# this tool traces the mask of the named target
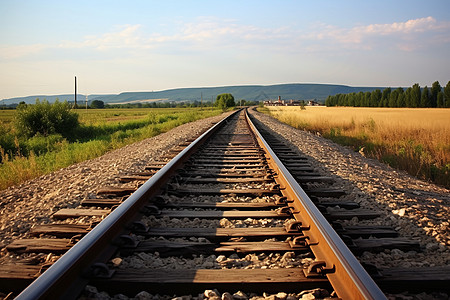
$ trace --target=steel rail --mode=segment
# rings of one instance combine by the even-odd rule
[[[322,261],[326,263],[319,268],[319,273],[326,274],[330,282],[338,296],[343,299],[386,299],[385,295],[362,266],[347,246],[337,234],[309,197],[282,163],[275,153],[259,132],[246,111],[246,118],[260,145],[266,152],[268,165],[274,169],[277,175],[273,177],[280,184],[283,195],[294,201],[290,204],[295,219],[301,222],[301,226],[305,229],[304,233],[307,238],[306,241],[310,247],[316,258],[316,261]]]
[[[110,244],[113,239],[117,238],[117,232],[124,232],[125,226],[135,215],[139,214],[140,207],[147,202],[150,197],[160,190],[161,187],[187,159],[194,152],[219,128],[232,116],[239,112],[239,110],[214,125],[188,146],[156,173],[138,189],[87,234],[40,276],[15,298],[19,300],[42,299],[69,299],[77,297],[79,295],[73,290],[76,283],[81,282],[87,283],[88,279],[79,278],[93,262],[102,257],[106,257],[108,254],[112,255],[111,250],[106,253],[103,250],[106,244]]]

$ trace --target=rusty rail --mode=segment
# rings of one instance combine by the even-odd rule
[[[281,186],[282,193],[289,199],[295,201],[289,203],[294,217],[298,222],[296,227],[303,229],[305,237],[304,241],[310,247],[316,258],[316,263],[308,271],[307,276],[321,275],[325,274],[328,278],[339,297],[343,299],[386,299],[386,297],[331,226],[301,187],[285,167],[270,147],[251,120],[248,114],[245,114],[252,130],[255,134],[260,145],[265,151],[268,164],[276,171],[277,175],[275,179]]]

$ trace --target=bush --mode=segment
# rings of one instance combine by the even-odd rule
[[[6,153],[12,153],[16,149],[15,142],[15,137],[13,133],[12,135],[10,128],[1,122],[0,123],[0,148]],[[0,158],[0,163],[2,160],[0,156]]]
[[[45,137],[38,134],[31,138],[27,139],[24,143],[27,153],[22,153],[28,156],[32,152],[37,155],[40,155],[52,151],[59,150],[61,143],[64,139],[61,134],[53,134]]]
[[[65,137],[69,137],[79,125],[78,114],[70,110],[70,105],[66,102],[60,102],[57,100],[52,104],[45,100],[41,103],[38,98],[35,105],[20,105],[17,109],[15,122],[15,126],[19,134],[29,137],[35,136],[37,134],[45,136],[52,134],[58,133]]]

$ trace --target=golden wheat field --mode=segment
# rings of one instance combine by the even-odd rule
[[[442,109],[382,108],[325,107],[307,107],[303,110],[299,107],[292,106],[282,107],[270,106],[262,109],[279,120],[296,128],[317,132],[328,138],[345,145],[351,146],[369,156],[377,158],[393,166],[406,170],[416,176],[428,179],[448,186],[450,166],[450,109]]]

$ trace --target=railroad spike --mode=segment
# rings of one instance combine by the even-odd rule
[[[291,215],[292,213],[291,208],[292,210],[292,208],[288,206],[283,206],[285,207],[281,207],[276,210],[278,215],[281,215],[286,214]]]
[[[151,198],[150,202],[154,205],[158,207],[160,207],[166,205],[167,203],[166,199],[163,196],[159,195],[157,196],[156,196],[152,198]]]
[[[145,205],[141,210],[142,213],[147,216],[152,215],[159,215],[162,213],[156,205]]]
[[[108,269],[110,268],[106,264],[102,263],[94,263],[94,264],[90,266],[88,270],[82,275],[85,275],[83,276],[91,279],[96,278],[111,279],[115,272],[115,270]]]
[[[115,240],[114,240],[113,244],[120,246],[121,248],[125,248],[129,249],[131,248],[135,248],[138,246],[139,242],[135,236],[133,235],[121,235]]]
[[[127,230],[128,229],[135,234],[143,234],[148,232],[149,228],[147,225],[146,225],[141,221],[135,221],[133,222],[127,226]]]
[[[75,244],[81,239],[83,235],[82,234],[78,234],[74,236],[73,236],[68,243],[68,245],[70,245],[71,246]]]
[[[306,247],[307,245],[307,244],[306,240],[310,238],[307,236],[296,236],[296,237],[289,241],[290,246],[295,249],[296,248]]]
[[[285,206],[285,205],[290,202],[288,202],[286,197],[276,197],[275,202],[274,200],[275,205],[281,206]]]
[[[298,221],[294,221],[287,223],[285,227],[286,231],[286,232],[291,233],[295,233],[300,232],[300,227],[302,226],[302,222]]]
[[[326,262],[324,261],[314,261],[307,269],[303,269],[304,273],[307,278],[324,277],[326,274],[335,272],[335,268],[334,264],[331,268],[326,268]]]

